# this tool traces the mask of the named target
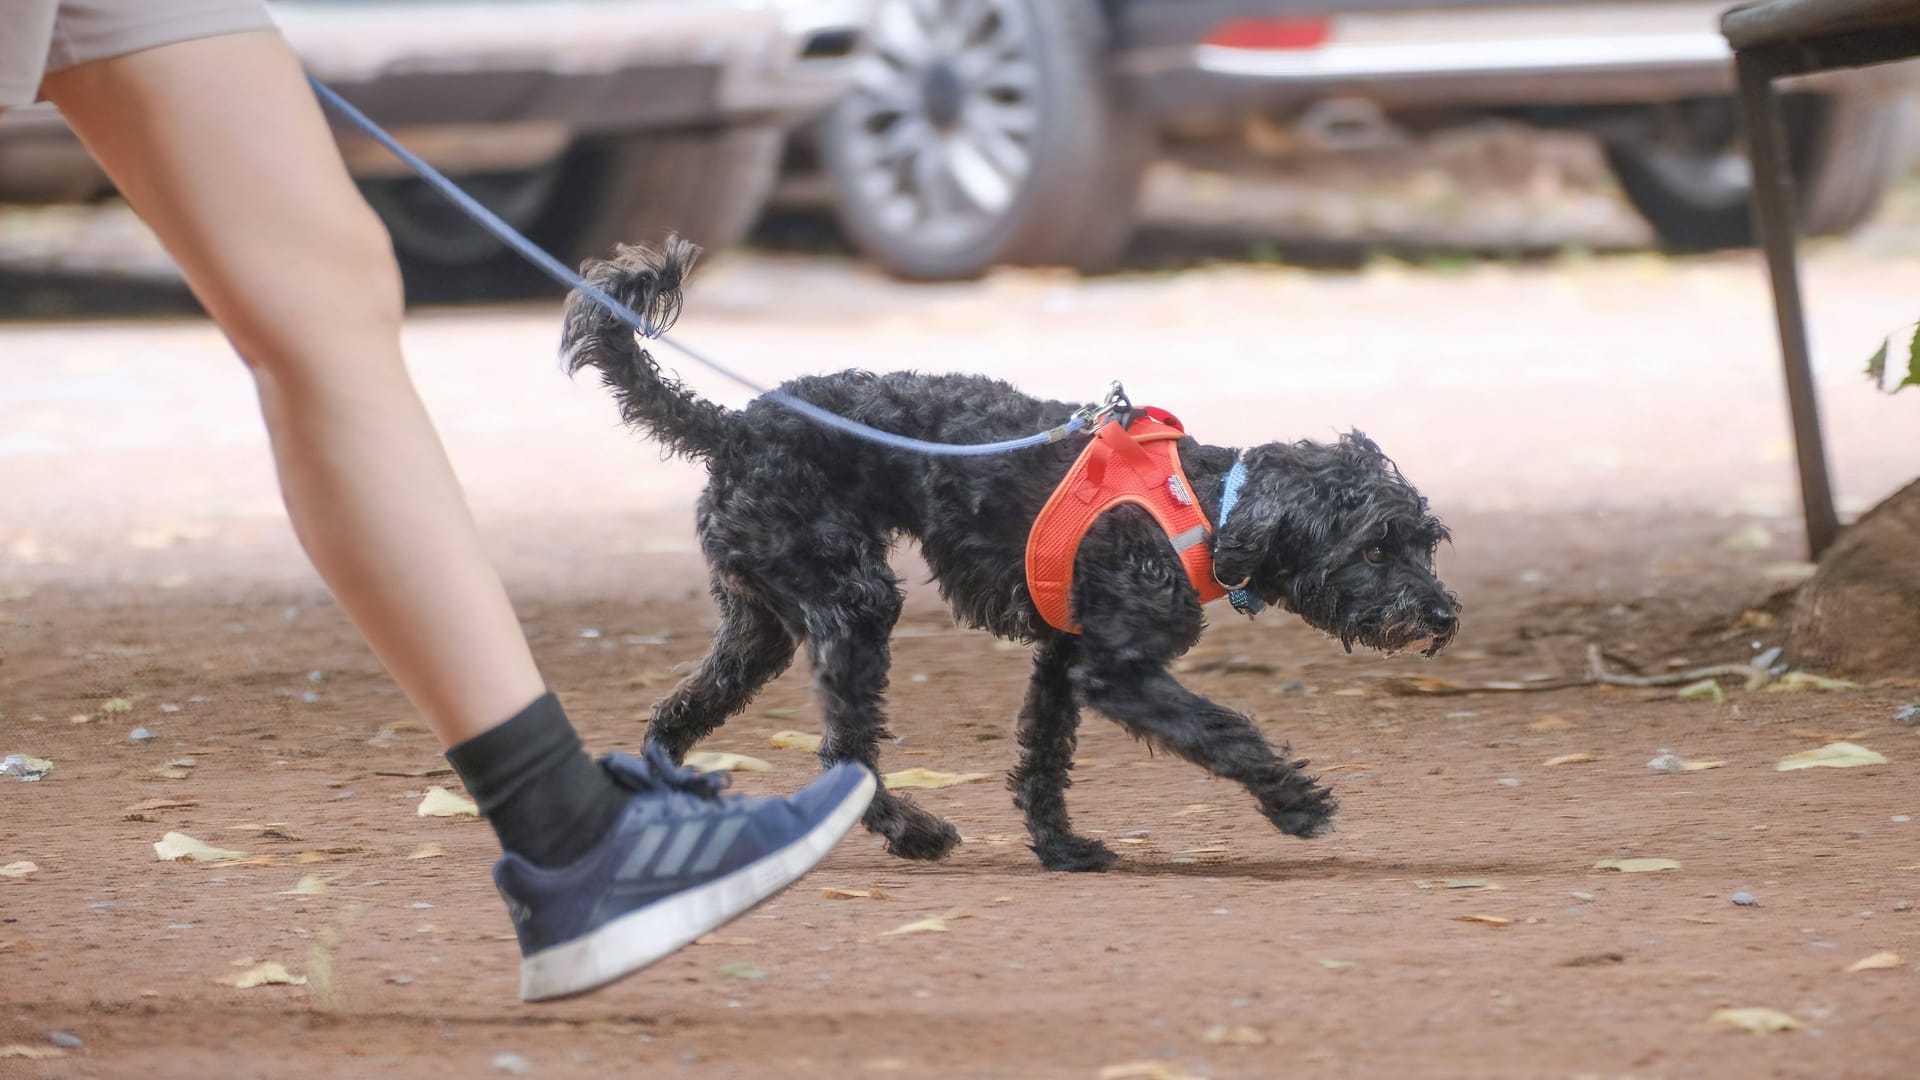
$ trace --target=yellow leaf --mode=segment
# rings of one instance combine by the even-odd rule
[[[430,787],[416,811],[419,817],[433,817],[478,816],[477,804],[471,800],[453,793],[438,785]]]
[[[312,896],[325,894],[327,887],[325,880],[317,875],[304,875],[294,887],[281,893],[280,895],[301,896]]]
[[[830,899],[859,899],[886,900],[891,898],[886,893],[876,888],[854,890],[835,888],[826,888],[821,891],[822,897]]]
[[[30,877],[39,871],[39,867],[34,862],[22,860],[0,866],[0,878],[23,880]]]
[[[1270,1040],[1265,1034],[1254,1028],[1246,1026],[1216,1025],[1205,1030],[1201,1037],[1204,1042],[1216,1045],[1255,1046],[1268,1044]]]
[[[1844,768],[1888,764],[1888,759],[1880,754],[1857,744],[1845,741],[1830,743],[1816,749],[1792,754],[1781,759],[1775,766],[1776,771],[1788,771],[1816,767]]]
[[[1904,964],[1904,960],[1899,954],[1889,951],[1882,951],[1857,961],[1845,969],[1846,973],[1855,973],[1865,971],[1897,968]]]
[[[1823,743],[1838,742],[1849,742],[1866,736],[1867,732],[1861,731],[1845,733],[1803,728],[1792,728],[1788,733],[1795,737],[1809,739]]]
[[[1596,755],[1588,752],[1575,752],[1554,757],[1546,760],[1543,764],[1548,767],[1569,764],[1588,763],[1600,760]]]
[[[242,989],[253,988],[266,985],[306,985],[306,977],[292,976],[280,962],[264,962],[245,971],[216,981],[225,985]]]
[[[1466,914],[1453,917],[1456,921],[1460,921],[1496,927],[1510,926],[1513,920],[1503,917],[1480,914]]]
[[[949,922],[971,917],[970,914],[960,909],[954,909],[939,915],[915,921],[885,932],[879,936],[899,936],[920,933],[945,933],[950,931]]]
[[[1724,760],[1714,759],[1712,760],[1684,760],[1681,764],[1683,772],[1695,772],[1716,769],[1726,766],[1728,762]]]
[[[444,857],[448,854],[441,845],[429,842],[418,846],[406,857],[410,860],[421,860]]]
[[[1790,671],[1766,687],[1766,692],[1829,691],[1836,691],[1858,689],[1858,684],[1845,680],[1825,677],[1802,671]]]
[[[188,768],[175,765],[164,765],[152,769],[153,774],[163,779],[176,780],[184,780],[190,778],[191,774]]]
[[[946,773],[916,767],[885,775],[886,787],[893,789],[939,789],[990,779],[991,773]]]
[[[1330,970],[1343,970],[1355,966],[1355,962],[1336,959],[1322,959],[1318,961],[1321,966]]]
[[[1765,1007],[1744,1007],[1717,1010],[1711,1017],[1711,1022],[1759,1034],[1802,1028],[1802,1024],[1790,1015]]]
[[[774,767],[766,761],[745,755],[724,752],[694,751],[686,755],[684,764],[700,773],[729,772],[761,772],[772,771]]]
[[[23,1044],[0,1045],[0,1059],[15,1058],[34,1060],[56,1059],[66,1056],[66,1051],[56,1046],[38,1046]]]
[[[1159,1061],[1136,1061],[1105,1066],[1100,1069],[1097,1075],[1098,1080],[1202,1080],[1198,1076],[1170,1063]]]
[[[792,730],[782,730],[771,736],[767,742],[770,747],[780,749],[797,749],[817,752],[821,744],[822,738],[818,733],[809,733]]]
[[[125,713],[132,709],[133,703],[131,699],[122,697],[108,700],[101,707],[101,711],[108,713]]]
[[[1536,732],[1556,732],[1570,730],[1576,726],[1571,722],[1557,715],[1549,714],[1529,725],[1529,729]]]
[[[1607,859],[1595,863],[1592,869],[1599,870],[1611,869],[1626,873],[1641,873],[1680,869],[1681,865],[1678,861],[1661,858],[1628,858],[1624,859]]]
[[[227,862],[250,858],[249,854],[243,851],[216,848],[192,837],[178,832],[168,832],[153,846],[158,858],[163,861],[192,862]]]

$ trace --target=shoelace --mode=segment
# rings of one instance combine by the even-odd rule
[[[641,792],[654,792],[668,797],[681,796],[709,802],[718,800],[732,780],[727,772],[703,773],[674,762],[669,754],[658,745],[649,745],[637,761],[640,767],[617,771],[613,774],[633,790]]]

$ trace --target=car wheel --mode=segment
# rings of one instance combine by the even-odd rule
[[[1154,149],[1151,131],[1126,113],[1113,96],[1105,70],[1107,31],[1094,0],[882,0],[871,25],[872,50],[857,65],[856,88],[821,123],[816,136],[842,227],[857,248],[896,275],[914,279],[959,279],[977,276],[998,262],[1100,269],[1116,260],[1132,234],[1141,177]]]
[[[411,177],[361,181],[361,190],[390,233],[410,299],[441,300],[525,288],[535,272],[424,181]],[[492,211],[547,249],[566,246],[578,231],[579,220],[565,197],[570,161],[560,159],[530,170],[459,175],[452,179]]]
[[[1605,154],[1626,195],[1668,247],[1681,250],[1706,250],[1750,246],[1755,242],[1749,210],[1753,179],[1731,104],[1721,101],[1698,101],[1671,107],[1654,137],[1608,143]],[[1867,221],[1911,159],[1912,102],[1876,94],[1845,93],[1789,95],[1781,104],[1801,234],[1812,236],[1845,234]]]
[[[667,233],[675,233],[715,253],[740,245],[765,206],[777,176],[785,135],[780,129],[754,127],[627,136],[582,148],[583,158],[597,179],[594,209],[576,245],[581,256],[605,255],[618,243],[658,244]]]

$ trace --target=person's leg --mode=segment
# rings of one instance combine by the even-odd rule
[[[498,577],[485,558],[453,471],[400,362],[402,302],[390,241],[349,178],[294,56],[276,32],[248,32],[174,43],[75,64],[48,76],[42,86],[139,213],[151,224],[254,373],[294,526],[322,575],[384,664],[427,717],[507,849],[494,874],[514,919],[523,951],[522,996],[538,999],[582,992],[633,972],[737,916],[802,876],[860,819],[876,788],[872,774],[853,765],[835,769],[789,800],[721,800],[718,781],[691,775],[661,754],[593,763],[540,678]]]
[[[460,488],[403,365],[399,345],[403,297],[389,238],[351,181],[296,59],[277,33],[263,31],[190,41],[77,66],[47,76],[44,89],[135,209],[154,229],[254,373],[293,527],[341,605],[446,746],[474,737],[515,714],[545,690],[501,583],[483,552]]]

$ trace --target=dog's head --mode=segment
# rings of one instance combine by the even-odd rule
[[[1218,531],[1215,553],[1215,577],[1230,586],[1244,581],[1264,603],[1284,605],[1311,625],[1337,637],[1350,652],[1355,643],[1392,653],[1424,639],[1428,657],[1447,647],[1457,632],[1459,603],[1434,575],[1433,554],[1449,532],[1428,510],[1427,502],[1375,443],[1357,431],[1329,443],[1268,444],[1245,451],[1247,477],[1239,499]]]

